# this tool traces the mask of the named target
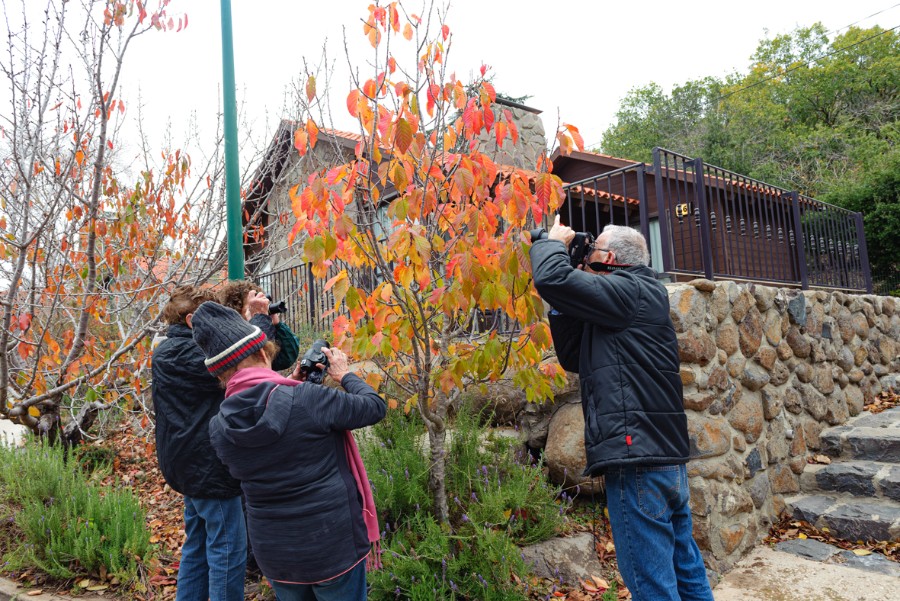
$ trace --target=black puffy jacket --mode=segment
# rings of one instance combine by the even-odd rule
[[[607,467],[633,465],[684,464],[689,458],[689,443],[681,380],[677,339],[669,314],[668,292],[648,266],[635,266],[605,275],[592,274],[572,269],[564,243],[547,239],[537,241],[530,247],[534,281],[539,294],[556,310],[550,314],[551,330],[559,361],[565,369],[580,374],[583,412],[585,417],[586,476],[600,475]]]
[[[174,490],[189,497],[223,499],[241,495],[240,483],[230,475],[213,450],[209,437],[209,421],[218,412],[225,395],[224,389],[217,378],[209,373],[204,363],[205,355],[193,339],[192,330],[185,325],[176,324],[168,326],[167,337],[155,348],[152,357],[152,394],[156,419],[156,447],[160,469],[166,481]]]
[[[219,412],[210,423],[210,435],[214,447],[233,475],[241,480],[246,500],[247,525],[255,557],[264,575],[273,580],[300,583],[315,583],[335,577],[353,566],[368,554],[370,549],[357,486],[351,472],[345,450],[346,431],[375,424],[386,414],[386,403],[372,388],[356,375],[348,373],[340,382],[347,392],[308,383],[297,386],[279,386],[267,381],[226,398]]]

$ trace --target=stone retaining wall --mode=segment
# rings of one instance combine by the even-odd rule
[[[672,319],[678,336],[692,456],[689,469],[695,535],[709,568],[720,573],[730,570],[741,555],[758,542],[784,507],[784,496],[799,492],[799,478],[810,456],[818,453],[822,429],[840,424],[861,411],[865,400],[896,384],[900,368],[900,308],[894,298],[836,292],[786,290],[750,284],[696,280],[688,284],[669,285]],[[517,419],[531,445],[546,436],[545,456],[552,477],[571,486],[584,465],[583,419],[576,393],[547,407],[525,406]],[[553,412],[552,420],[541,417],[542,412]]]
[[[900,316],[893,298],[818,291],[791,291],[755,285],[700,280],[670,287],[671,316],[678,335],[692,458],[689,467],[695,535],[710,568],[720,572],[729,570],[741,555],[763,536],[784,507],[784,496],[799,492],[799,478],[810,456],[820,450],[819,435],[827,427],[837,425],[862,411],[864,400],[893,385],[900,370]]]

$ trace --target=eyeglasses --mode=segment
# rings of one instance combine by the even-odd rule
[[[600,247],[595,245],[592,245],[591,247],[593,251],[600,251],[608,253],[611,252],[609,249]]]

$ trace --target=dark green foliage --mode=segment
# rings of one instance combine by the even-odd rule
[[[828,195],[827,200],[851,210],[863,213],[868,251],[873,277],[876,281],[876,287],[883,283],[883,288],[875,291],[884,294],[900,292],[900,283],[897,279],[897,274],[900,269],[900,256],[897,251],[900,246],[900,152],[895,152],[884,160],[883,164],[871,170],[864,179],[850,182],[836,188]]]
[[[386,419],[373,429],[373,436],[361,445],[383,527],[384,569],[370,573],[371,599],[435,600],[442,599],[513,601],[527,599],[528,573],[517,545],[534,543],[554,535],[561,525],[568,505],[558,499],[559,490],[549,485],[541,471],[526,454],[513,450],[518,446],[514,440],[487,433],[476,416],[464,409],[458,416],[449,438],[447,485],[450,508],[450,523],[441,527],[430,514],[431,495],[428,490],[427,436],[419,418],[390,410]]]
[[[123,582],[134,581],[139,564],[151,551],[144,511],[130,492],[92,486],[76,462],[66,462],[63,449],[33,442],[20,449],[0,448],[0,491],[4,507],[11,513],[17,508],[13,518],[21,537],[6,539],[5,566],[11,570],[35,566],[53,577],[65,579],[98,571],[102,565],[106,571]]]

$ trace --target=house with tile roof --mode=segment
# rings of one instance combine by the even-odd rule
[[[607,223],[639,228],[648,242],[653,267],[672,282],[698,278],[743,280],[804,289],[814,287],[859,291],[872,290],[861,215],[844,210],[665,149],[654,149],[654,163],[648,164],[588,151],[575,151],[563,156],[558,150],[550,156],[553,172],[563,180],[566,197],[559,211],[563,222],[577,230],[598,234]],[[281,122],[244,198],[245,254],[248,275],[263,282],[270,278],[273,293],[284,298],[298,291],[305,294],[306,321],[327,311],[327,305],[304,265],[300,245],[288,246],[287,240],[294,223],[289,190],[320,168],[351,162],[363,140],[359,133],[321,129],[317,146],[302,158],[293,147],[294,122]],[[481,150],[501,166],[500,175],[534,166],[547,145],[539,110],[498,97],[496,110],[509,111],[520,133],[516,145],[508,138],[500,145],[486,133],[482,134]],[[389,189],[382,194],[384,210],[393,195]]]

